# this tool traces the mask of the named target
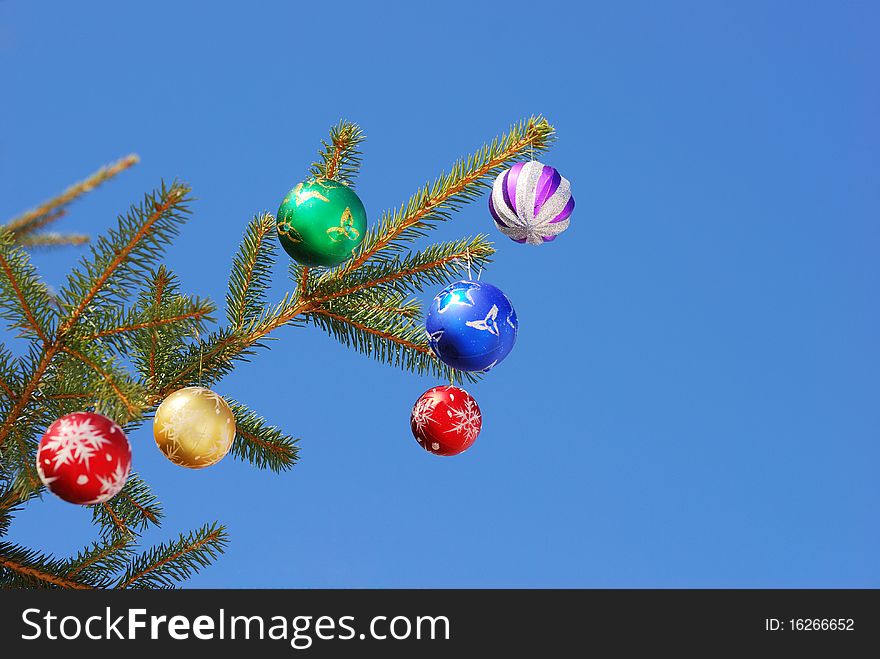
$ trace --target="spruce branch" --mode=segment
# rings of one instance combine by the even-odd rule
[[[128,214],[119,218],[118,229],[110,231],[107,237],[101,237],[92,248],[92,257],[84,261],[68,278],[68,287],[56,298],[66,313],[55,332],[55,336],[45,344],[38,360],[30,372],[19,396],[5,420],[0,425],[0,447],[4,443],[12,428],[32,399],[53,359],[63,349],[66,336],[87,311],[92,303],[115,302],[127,298],[130,289],[149,274],[148,267],[157,258],[162,247],[173,237],[188,211],[186,206],[188,187],[176,182],[169,187],[163,183],[160,190],[146,196],[141,206],[133,207]]]
[[[269,469],[275,472],[287,471],[296,464],[298,457],[298,440],[286,435],[277,428],[268,424],[263,418],[242,404],[227,397],[226,400],[233,412],[236,422],[236,437],[231,450],[232,455],[261,469]]]
[[[375,326],[365,321],[364,313],[382,312],[392,322],[402,308],[404,317],[412,319],[419,315],[416,304],[399,299],[387,300],[388,295],[422,290],[429,284],[444,284],[460,274],[468,261],[474,267],[480,267],[489,261],[495,249],[484,235],[457,241],[440,243],[408,256],[371,264],[343,279],[338,279],[331,273],[322,274],[312,289],[304,289],[308,270],[298,266],[290,268],[291,276],[299,279],[297,294],[291,302],[286,299],[245,328],[220,330],[205,338],[200,347],[191,346],[178,365],[169,370],[175,374],[158,391],[160,396],[197,381],[198,365],[202,365],[204,382],[216,381],[230,371],[234,360],[247,359],[269,334],[280,327],[305,320],[317,325],[345,344],[358,347],[361,351],[389,364],[419,373],[430,372],[446,377],[450,371],[436,360],[425,342],[421,328],[411,324],[389,327]],[[479,376],[455,372],[453,378],[475,381]],[[356,304],[338,304],[347,298],[356,300]],[[398,344],[398,348],[389,349],[382,341]],[[378,291],[379,298],[369,291]]]
[[[68,337],[88,343],[99,341],[121,355],[133,355],[136,359],[146,357],[146,373],[142,372],[149,384],[149,364],[151,356],[155,372],[155,358],[161,344],[164,349],[175,351],[185,338],[196,336],[205,331],[206,323],[212,321],[215,307],[210,300],[178,294],[176,280],[163,266],[158,273],[154,273],[132,309],[108,309],[99,318],[91,319],[88,325],[82,323],[73,330]]]
[[[157,389],[159,397],[163,397],[178,388],[202,382],[206,384],[217,381],[233,370],[236,361],[248,361],[258,348],[268,347],[265,342],[272,331],[286,325],[302,325],[306,322],[300,317],[305,305],[302,301],[296,301],[288,294],[272,307],[267,308],[259,317],[254,319],[243,328],[222,328],[203,338],[200,344],[190,344],[169,369],[170,377]]]
[[[24,213],[9,221],[4,227],[20,236],[31,232],[47,224],[63,215],[64,208],[84,194],[91,191],[100,185],[139,162],[139,157],[133,153],[111,164],[103,167],[84,180],[72,185],[60,195]]]
[[[61,208],[37,219],[28,225],[26,232],[13,232],[16,242],[20,244],[26,239],[41,234],[36,234],[36,230],[42,228],[51,224],[66,216],[69,211],[65,208]]]
[[[398,310],[411,308],[416,302],[395,291],[380,291],[368,289],[322,305],[313,302],[304,314],[308,320],[325,331],[342,344],[384,363],[418,373],[431,372],[441,375],[445,368],[434,356],[426,342],[424,330],[417,321],[420,316],[409,313],[401,314]]]
[[[141,555],[132,562],[125,574],[116,587],[121,589],[144,588],[171,588],[209,565],[223,552],[228,542],[228,536],[224,527],[216,524],[210,524],[184,535],[182,533],[176,541],[160,544]]]
[[[113,576],[126,568],[133,554],[131,537],[126,536],[119,536],[103,543],[95,543],[79,552],[76,556],[66,562],[64,569],[67,578],[89,583],[101,588],[108,588],[113,583]]]
[[[553,139],[554,128],[542,117],[537,116],[514,125],[504,137],[497,138],[467,158],[458,161],[453,165],[449,174],[441,174],[432,184],[428,183],[397,210],[384,213],[377,227],[369,230],[355,257],[335,271],[337,277],[345,277],[371,259],[380,258],[387,251],[401,251],[406,243],[424,235],[436,221],[449,219],[452,213],[481,194],[491,178],[498,174],[506,165],[529,150],[539,153],[548,148]]]
[[[202,338],[200,343],[190,343],[185,350],[176,357],[174,362],[167,370],[160,385],[156,389],[156,398],[160,400],[180,387],[199,385],[207,386],[225,376],[233,370],[235,361],[246,361],[255,351],[256,347],[263,347],[257,339],[251,340],[243,330],[231,329],[227,327],[216,331]]]
[[[141,533],[150,525],[158,526],[164,514],[157,498],[143,479],[137,473],[132,473],[121,491],[108,501],[92,506],[93,523],[100,525],[102,535],[106,537],[127,537]]]
[[[311,302],[320,304],[356,293],[368,288],[390,289],[403,293],[420,292],[429,286],[443,286],[466,272],[466,268],[481,268],[491,260],[494,250],[486,235],[477,235],[476,237],[434,244],[422,251],[409,254],[401,259],[398,255],[391,259],[367,264],[346,276],[341,278],[332,273],[324,273],[317,282],[309,298]]]
[[[212,320],[214,305],[209,301],[193,298],[180,294],[178,280],[172,272],[163,265],[148,275],[146,284],[140,293],[134,309],[129,317],[128,326],[133,330],[121,336],[108,335],[108,339],[115,343],[123,339],[119,349],[124,349],[131,358],[150,392],[155,393],[170,375],[172,366],[179,359],[187,340],[204,332],[206,322]],[[126,326],[126,320],[117,325]]]
[[[350,326],[353,332],[337,329],[333,322],[327,323],[319,323],[335,335],[344,334],[341,338],[342,342],[347,345],[354,343],[356,348],[366,354],[373,354],[378,355],[385,352],[372,348],[377,344],[368,337],[373,337],[397,344],[402,348],[414,351],[423,355],[433,356],[427,345],[397,334],[392,331],[379,329],[371,326],[364,320],[348,317],[325,308],[318,308],[308,313],[314,317],[322,317],[341,324]],[[360,315],[368,317],[385,316],[388,308],[380,305],[371,305],[363,308]],[[409,324],[405,322],[402,326],[408,328]],[[354,341],[349,340],[350,336]]]
[[[342,119],[336,126],[331,127],[329,142],[322,140],[322,149],[319,153],[319,160],[312,164],[310,171],[311,176],[317,179],[329,179],[338,181],[350,187],[354,187],[354,179],[360,168],[362,154],[358,149],[365,139],[365,135],[358,125]]]
[[[113,359],[100,344],[82,344],[80,350],[64,345],[60,350],[84,364],[98,376],[94,396],[103,413],[123,424],[138,418],[144,405],[145,392],[138,382],[132,379],[123,369],[119,368]]]
[[[308,266],[293,267],[293,263],[290,271],[294,280],[297,284],[297,295],[301,298],[308,295],[309,273],[310,270]]]
[[[0,587],[30,587],[47,588],[56,587],[72,589],[90,589],[91,585],[64,576],[66,572],[66,562],[41,553],[7,542],[0,542]]]
[[[189,188],[180,182],[173,182],[170,187],[162,183],[161,188],[147,195],[139,206],[133,206],[127,214],[119,217],[118,227],[96,241],[90,258],[82,260],[80,266],[69,275],[67,285],[59,295],[61,306],[70,310],[61,323],[58,333],[63,335],[80,320],[92,304],[110,303],[116,304],[127,299],[129,293],[152,272],[148,269],[158,258],[162,250],[177,234],[188,213]]]
[[[125,519],[118,515],[114,509],[106,502],[100,504],[100,508],[111,524],[102,525],[102,529],[111,529],[113,535],[121,537],[129,537],[133,535],[127,524]]]
[[[43,247],[76,246],[83,245],[89,241],[89,236],[84,234],[64,234],[53,232],[45,232],[36,234],[26,234],[16,237],[17,243],[25,247]]]
[[[145,330],[154,330],[158,329],[167,330],[169,325],[183,325],[187,333],[192,333],[191,326],[201,326],[203,322],[211,319],[210,315],[215,309],[211,302],[198,299],[190,300],[184,297],[179,297],[174,303],[177,308],[176,312],[168,316],[162,317],[153,317],[139,313],[129,314],[127,318],[118,318],[110,323],[107,328],[85,335],[82,339],[88,341],[117,338],[122,335]]]
[[[248,321],[260,315],[266,304],[266,292],[271,284],[272,269],[276,250],[274,235],[276,229],[275,218],[269,213],[264,213],[251,221],[248,226],[238,252],[234,259],[229,281],[227,297],[227,318],[231,326],[240,328]]]

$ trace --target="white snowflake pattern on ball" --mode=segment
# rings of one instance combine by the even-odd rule
[[[45,474],[43,463],[43,460],[37,460],[36,465],[38,475],[42,482],[48,487],[52,483],[59,479],[57,476],[49,477]],[[45,460],[46,464],[51,464],[51,460],[47,458]]]
[[[88,503],[91,504],[103,503],[113,497],[121,491],[125,484],[129,475],[130,467],[123,468],[121,462],[117,462],[115,470],[105,478],[98,474],[94,475],[101,484],[101,489],[97,497]]]
[[[109,439],[103,436],[97,428],[88,419],[80,420],[72,420],[68,418],[61,418],[56,429],[43,446],[43,450],[54,452],[54,468],[73,462],[82,464],[88,469],[90,458],[101,450],[104,445],[110,443]]]
[[[208,399],[213,401],[215,406],[215,414],[219,415],[223,409],[228,407],[228,405],[224,399],[218,394],[210,389],[202,388],[201,395]]]
[[[184,405],[173,408],[172,412],[165,417],[161,429],[167,438],[169,445],[178,446],[181,442],[183,433],[188,416],[188,411]]]
[[[437,404],[437,399],[432,396],[428,396],[420,399],[413,410],[412,415],[412,419],[418,431],[423,431],[427,424],[433,421],[432,414]]]
[[[469,398],[464,398],[462,406],[455,408],[450,408],[451,412],[450,418],[453,418],[453,425],[445,432],[463,433],[468,442],[475,440],[480,431],[481,423],[481,414],[478,407],[473,400]]]

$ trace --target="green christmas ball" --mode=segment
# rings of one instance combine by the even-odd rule
[[[347,260],[363,240],[367,225],[366,212],[358,196],[347,186],[337,181],[316,179],[300,183],[285,196],[277,215],[277,229],[280,241],[286,252],[299,263],[308,266],[335,266]]]

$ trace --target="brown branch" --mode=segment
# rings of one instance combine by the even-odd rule
[[[28,233],[17,238],[18,243],[24,247],[36,248],[43,247],[68,246],[77,246],[87,243],[90,239],[88,235],[84,234],[63,234],[52,232],[45,232],[43,233]]]
[[[243,430],[237,427],[236,432],[244,438],[253,443],[258,445],[264,449],[273,453],[280,457],[281,456],[290,457],[290,452],[283,447],[266,441],[253,434]]]
[[[110,517],[114,525],[123,536],[131,536],[132,534],[124,520],[119,517],[108,503],[104,502],[102,506]]]
[[[203,361],[225,349],[229,344],[241,342],[241,348],[238,352],[252,346],[258,341],[272,331],[284,325],[294,318],[310,308],[307,302],[299,302],[290,306],[274,319],[259,326],[250,333],[244,337],[234,334],[207,347],[202,354]],[[194,363],[180,371],[160,390],[150,397],[148,404],[152,405],[163,399],[167,394],[176,389],[182,380],[198,368],[198,364]]]
[[[48,225],[62,218],[67,214],[67,209],[61,208],[42,217],[28,224],[26,231],[29,233]],[[13,230],[14,233],[22,234],[21,230],[17,232]]]
[[[47,343],[47,338],[39,324],[33,311],[30,306],[8,261],[2,252],[0,252],[0,266],[5,274],[12,287],[16,297],[20,305],[30,327],[37,335],[43,343]]]
[[[25,407],[45,372],[52,358],[57,351],[54,345],[48,347],[43,353],[39,362],[35,370],[18,399],[14,405],[7,418],[0,428],[0,446],[4,442]]]
[[[151,347],[149,357],[149,365],[148,382],[151,388],[154,386],[156,377],[155,362],[155,358],[157,350],[157,336],[155,332],[151,334]],[[155,304],[154,306],[157,312],[161,305],[164,289],[168,282],[168,278],[167,274],[163,269],[157,274]]]
[[[0,556],[0,565],[20,574],[64,588],[85,590],[93,588],[89,585],[78,582],[71,579],[54,575],[32,567],[28,567],[3,556]]]
[[[249,260],[246,264],[245,277],[246,287],[242,294],[242,300],[245,296],[250,287],[252,274],[257,262],[260,248],[269,233],[275,230],[275,226],[274,217],[269,222],[270,215],[267,213],[262,216],[263,221],[260,223],[256,249],[254,249]],[[234,323],[236,327],[241,327],[244,323],[245,304],[239,306],[239,316]]]
[[[332,180],[336,176],[342,151],[343,151],[346,145],[346,140],[341,139],[341,136],[333,140],[333,151],[330,159],[325,168],[325,178]]]
[[[60,195],[18,216],[7,223],[6,228],[17,233],[25,233],[45,224],[35,224],[61,207],[69,204],[83,194],[89,192],[135,164],[140,160],[136,154],[131,154],[107,166],[103,167],[86,179],[71,186]]]
[[[318,315],[322,315],[350,325],[362,331],[370,334],[393,342],[402,346],[433,357],[433,353],[428,346],[416,343],[397,337],[393,334],[372,328],[358,322],[334,313],[322,308],[314,309],[309,313]]]
[[[304,265],[300,279],[298,283],[298,287],[297,291],[301,297],[305,297],[308,292],[307,288],[309,276],[309,267]]]
[[[33,231],[35,223],[61,207],[66,206],[80,196],[93,190],[103,183],[136,164],[140,159],[134,154],[130,154],[110,165],[103,167],[83,181],[75,183],[55,198],[49,200],[9,221],[5,227],[11,231],[18,233]],[[43,226],[44,223],[36,226]]]
[[[184,320],[199,319],[207,315],[207,310],[200,309],[200,310],[176,316],[158,319],[136,324],[103,330],[91,335],[82,338],[84,340],[94,340],[121,333],[159,327]]]
[[[127,499],[134,507],[140,511],[143,516],[154,524],[158,524],[158,518],[154,512],[138,503],[135,499],[121,491],[118,496]]]
[[[184,555],[191,552],[196,551],[205,545],[219,538],[220,533],[220,529],[215,529],[204,538],[159,561],[148,566],[133,575],[119,585],[118,588],[122,589],[127,587],[143,576],[160,568],[164,565],[179,558]]]
[[[324,162],[323,168],[315,164],[321,172],[319,178],[329,180],[336,180],[342,164],[344,155],[348,150],[353,148],[357,142],[356,138],[360,136],[360,130],[354,125],[341,122],[338,126],[331,129],[332,143],[332,149],[323,141],[325,149],[320,155]]]
[[[404,278],[414,274],[442,266],[450,262],[455,261],[468,256],[468,251],[453,254],[415,267],[404,269],[377,279],[359,283],[345,289],[319,297],[309,298],[309,302],[315,304],[320,304],[324,302],[339,298],[361,290]]]

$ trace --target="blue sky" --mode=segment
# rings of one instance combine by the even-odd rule
[[[195,188],[195,216],[166,257],[188,290],[223,301],[228,268],[245,224],[256,211],[272,210],[305,173],[326,130],[342,116],[359,122],[369,135],[358,191],[373,221],[455,160],[528,114],[543,112],[558,129],[559,142],[544,159],[571,180],[577,204],[570,229],[552,245],[518,246],[495,231],[483,199],[433,234],[440,239],[485,231],[497,240],[498,257],[482,277],[503,289],[517,306],[521,334],[510,357],[471,391],[484,411],[484,430],[471,451],[457,458],[436,458],[419,449],[409,432],[409,407],[435,381],[390,369],[342,348],[315,328],[281,330],[271,348],[217,386],[301,438],[302,462],[285,476],[261,472],[231,459],[200,473],[180,469],[159,455],[148,426],[132,435],[135,465],[166,504],[167,521],[151,542],[217,518],[228,525],[233,542],[222,560],[188,583],[204,587],[383,587],[880,586],[878,344],[880,92],[876,83],[878,8],[874,3],[504,3],[404,3],[370,7],[365,3],[198,3],[0,2],[0,217],[10,217],[122,154],[137,151],[143,164],[78,204],[58,228],[96,234],[162,178],[181,177]],[[21,514],[12,529],[14,540],[59,553],[72,552],[93,538],[87,512],[47,497]],[[81,253],[71,247],[34,256],[47,281],[59,283]],[[276,295],[287,287],[284,261],[278,260]]]

